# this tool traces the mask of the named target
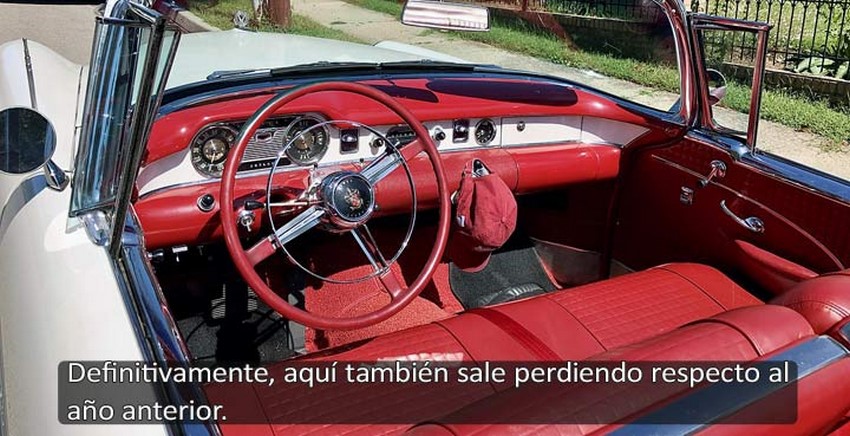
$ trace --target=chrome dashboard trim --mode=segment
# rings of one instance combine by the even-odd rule
[[[560,145],[577,145],[600,146],[622,149],[625,146],[604,142],[585,142],[576,140],[574,141],[561,141],[555,142],[522,144],[507,146],[479,146],[461,149],[439,150],[440,154],[448,154],[478,150],[515,149]],[[149,197],[172,189],[217,183],[221,181],[221,177],[209,177],[205,179],[182,182],[160,187],[143,193],[139,196],[138,201],[144,200]],[[362,164],[365,166],[379,156],[368,159],[361,159],[357,158],[342,160],[326,163],[320,163],[314,167],[320,170],[337,166]],[[268,173],[269,168],[261,168],[263,169],[248,170],[237,172],[236,179],[241,179],[263,175]],[[280,167],[275,170],[275,174],[279,174],[297,171],[306,171],[308,167],[291,166],[286,167]]]
[[[162,192],[177,188],[201,185],[217,183],[220,183],[221,177],[210,177],[202,180],[196,180],[164,186],[144,193],[139,196],[139,200],[143,200],[148,197],[156,194]],[[269,168],[262,168],[264,169],[248,170],[237,172],[236,179],[241,179],[260,176],[269,172]],[[316,166],[317,170],[341,165],[361,163],[360,159],[352,159],[343,161],[336,161],[332,163],[320,164]],[[273,172],[276,174],[298,171],[306,171],[310,167],[291,166],[278,168]],[[369,163],[372,159],[362,161],[364,163]]]

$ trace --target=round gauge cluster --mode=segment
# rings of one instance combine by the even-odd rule
[[[233,144],[238,133],[236,129],[225,125],[214,125],[206,128],[197,134],[193,141],[191,147],[191,162],[197,171],[208,176],[218,177],[222,174],[228,153]]]
[[[323,121],[312,117],[303,117],[298,119],[287,128],[285,140],[285,144],[292,144],[286,149],[285,153],[292,162],[301,165],[308,165],[318,162],[328,150],[329,139],[329,135],[325,126],[315,126]]]
[[[316,126],[324,121],[311,115],[270,120],[262,126],[263,130],[250,141],[245,152],[240,170],[246,165],[251,165],[249,169],[270,167],[282,147],[291,143],[285,154],[290,162],[299,165],[309,165],[317,162],[327,153],[330,135],[326,126]],[[205,127],[192,140],[190,149],[192,166],[200,173],[210,177],[221,177],[229,151],[234,146],[238,131],[238,123],[216,124]]]
[[[490,119],[481,119],[476,125],[474,134],[476,142],[480,145],[486,145],[492,142],[495,138],[497,133],[495,123]]]

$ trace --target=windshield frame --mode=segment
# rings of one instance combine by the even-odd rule
[[[122,226],[132,194],[136,175],[155,114],[159,106],[180,36],[179,31],[157,12],[128,1],[123,5],[112,9],[114,17],[98,16],[95,34],[79,144],[74,167],[74,176],[69,217],[82,217],[84,222],[97,222],[88,228],[98,228],[97,232],[88,232],[92,241],[99,245],[111,244],[110,251],[116,252],[120,243]]]

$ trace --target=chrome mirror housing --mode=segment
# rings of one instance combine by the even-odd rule
[[[470,31],[489,31],[490,27],[489,18],[489,11],[487,7],[466,3],[457,3],[427,0],[408,0],[403,9],[401,22],[406,25],[447,30]]]
[[[12,174],[24,174],[35,170],[49,163],[56,146],[56,134],[53,126],[49,120],[36,110],[25,107],[12,107],[0,111],[0,172]]]

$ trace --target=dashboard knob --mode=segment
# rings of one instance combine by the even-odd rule
[[[211,212],[215,205],[215,197],[211,194],[206,194],[200,197],[199,197],[197,201],[197,205],[200,210],[204,212]]]
[[[446,134],[441,128],[438,127],[434,130],[433,137],[436,141],[442,141],[446,139]]]

